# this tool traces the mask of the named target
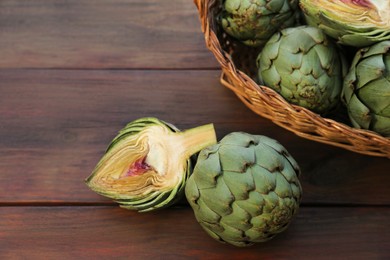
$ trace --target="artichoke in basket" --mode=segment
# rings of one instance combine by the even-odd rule
[[[354,127],[372,130],[384,136],[390,136],[390,41],[384,41],[373,45],[360,49],[356,54],[353,60],[349,71],[345,79],[342,94],[342,99],[346,105],[350,119]]]
[[[390,39],[390,0],[363,0],[359,1],[353,0],[300,0],[299,4],[309,25],[317,26],[330,36],[338,40],[339,43],[358,47],[367,46],[377,42]]]
[[[87,185],[97,193],[115,200],[124,208],[141,211],[148,211],[163,208],[172,204],[184,194],[185,184],[192,170],[190,157],[205,147],[217,142],[213,124],[196,127],[182,132],[172,125],[155,118],[142,118],[128,123],[111,142],[106,152],[97,165],[93,172],[86,180]]]
[[[318,28],[307,26],[298,26],[300,27],[287,28],[274,34],[266,44],[258,56],[257,60],[258,74],[260,83],[265,85],[273,89],[286,99],[289,102],[304,107],[321,114],[328,112],[337,106],[340,102],[340,97],[343,81],[343,76],[348,68],[345,59],[335,44]]]
[[[223,6],[220,18],[222,26],[225,32],[248,46],[258,46],[262,45],[277,31],[282,28],[293,26],[297,23],[299,16],[298,0],[223,0]]]
[[[185,190],[186,197],[194,212],[196,219],[207,233],[213,238],[221,242],[225,242],[237,246],[248,246],[258,242],[263,242],[269,240],[277,234],[285,230],[298,210],[302,192],[298,176],[300,171],[296,162],[281,144],[274,140],[265,136],[255,135],[239,132],[235,132],[226,136],[218,143],[202,150],[199,154],[193,173],[187,182]]]

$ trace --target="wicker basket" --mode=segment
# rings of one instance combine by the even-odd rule
[[[217,14],[221,9],[221,0],[194,0],[199,12],[201,27],[205,37],[206,45],[214,55],[220,64],[222,71],[220,80],[222,84],[234,92],[244,104],[257,114],[270,120],[276,124],[302,137],[319,142],[328,144],[363,154],[390,158],[390,138],[386,138],[371,131],[356,129],[349,126],[347,118],[344,115],[339,118],[324,118],[317,114],[302,107],[290,104],[283,99],[280,95],[271,89],[265,86],[260,86],[256,81],[256,71],[254,59],[257,58],[253,54],[256,50],[238,43],[222,32],[217,23]]]

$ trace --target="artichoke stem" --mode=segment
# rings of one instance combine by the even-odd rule
[[[181,151],[186,159],[190,157],[194,154],[206,147],[214,144],[217,142],[216,135],[213,124],[207,124],[190,129],[179,132],[177,138],[179,139],[179,143]]]

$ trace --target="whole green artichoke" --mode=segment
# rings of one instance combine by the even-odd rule
[[[296,162],[281,144],[276,141],[265,136],[235,132],[226,136],[218,143],[202,150],[199,154],[193,173],[187,182],[185,190],[186,197],[194,211],[196,219],[207,233],[216,240],[238,246],[248,246],[254,243],[266,241],[286,229],[299,207],[302,192],[298,176],[300,171]]]
[[[164,208],[173,204],[184,194],[185,184],[192,170],[190,157],[204,148],[217,142],[213,125],[209,124],[182,131],[180,131],[173,125],[158,119],[149,117],[135,120],[127,124],[112,141],[90,176],[86,179],[86,183],[91,189],[99,194],[115,200],[121,207],[142,212]]]
[[[226,33],[239,40],[245,44],[251,46],[259,46],[264,44],[272,35],[274,33],[280,29],[295,25],[297,23],[299,15],[298,0],[225,0],[223,3],[223,10],[220,16],[222,27]]]
[[[390,40],[390,0],[366,0],[362,1],[350,0],[300,0],[299,4],[309,25],[317,26],[330,36],[338,40],[339,43],[358,47],[367,46],[385,40]]]
[[[384,136],[390,136],[390,41],[385,41],[360,49],[356,54],[344,82],[342,98],[347,107],[349,116],[354,127],[372,130]]]
[[[347,68],[344,58],[335,45],[320,29],[308,26],[298,26],[300,27],[287,28],[274,34],[266,44],[258,56],[257,60],[258,74],[260,83],[272,88],[282,96],[289,102],[304,107],[321,114],[328,112],[340,103],[340,97],[343,81],[343,75]]]

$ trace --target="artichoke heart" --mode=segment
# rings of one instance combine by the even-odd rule
[[[184,193],[184,187],[192,169],[191,156],[207,146],[216,143],[216,137],[213,125],[209,124],[184,131],[179,131],[175,126],[155,118],[141,118],[126,125],[113,140],[90,176],[86,179],[86,183],[91,189],[99,194],[117,201],[121,207],[133,210],[146,211],[167,207],[177,201]]]
[[[199,154],[193,173],[186,184],[185,193],[197,220],[205,231],[213,238],[220,242],[227,243],[241,247],[252,245],[258,242],[265,242],[286,229],[298,210],[302,192],[301,186],[298,178],[300,171],[298,164],[281,144],[275,140],[268,137],[240,132],[233,132],[225,137],[218,143],[202,150]]]
[[[317,26],[330,36],[338,40],[342,44],[358,47],[368,46],[381,41],[390,39],[390,0],[363,0],[359,1],[353,0],[301,0],[299,4],[305,16],[307,23],[313,26]]]

